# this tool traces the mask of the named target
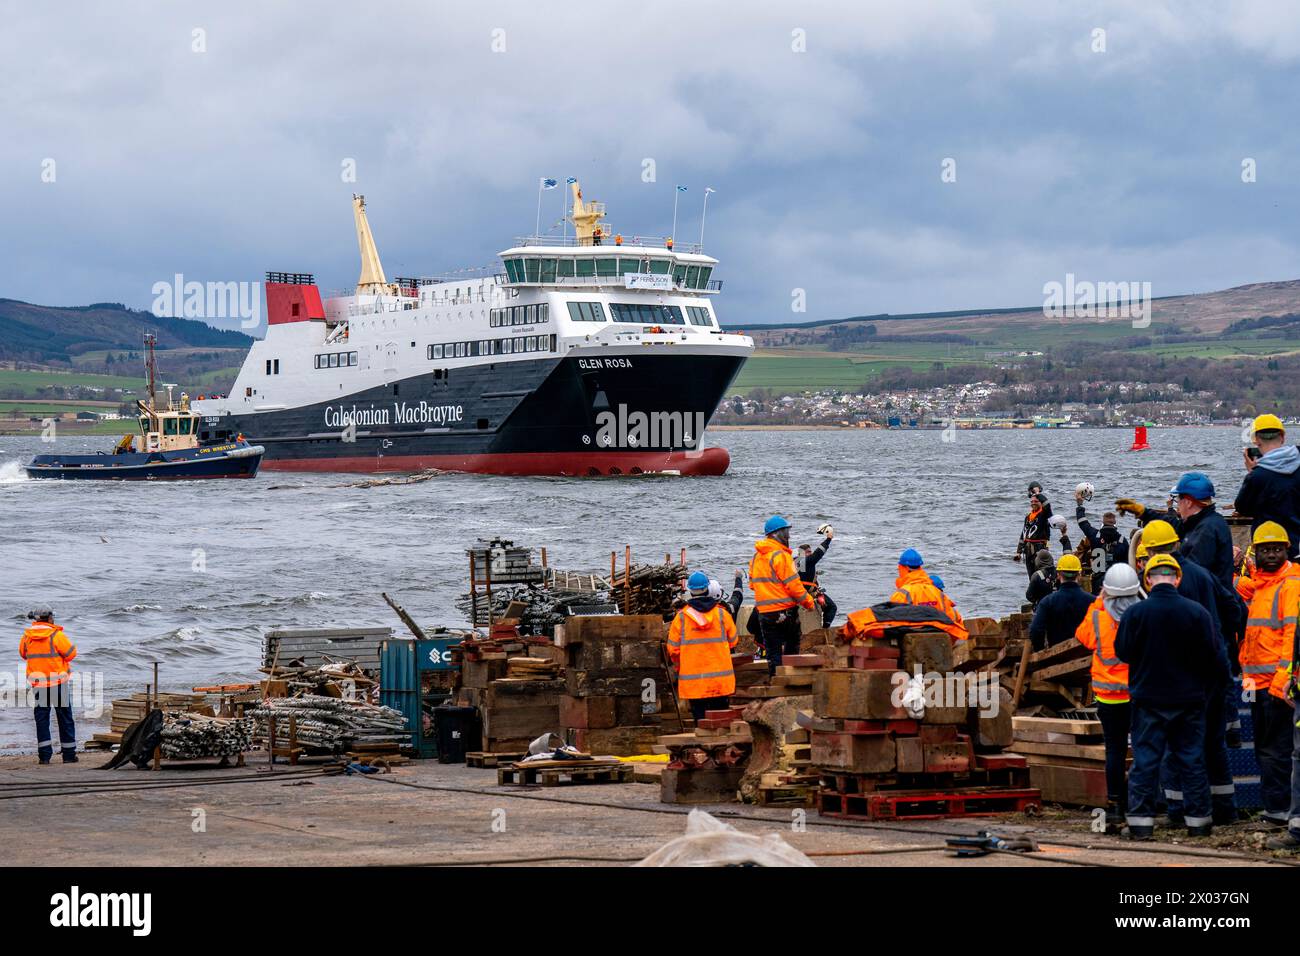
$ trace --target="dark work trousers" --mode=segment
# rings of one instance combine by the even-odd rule
[[[706,711],[727,709],[729,702],[729,697],[725,696],[718,697],[690,699],[689,702],[693,718],[697,722],[705,718]]]
[[[75,724],[71,707],[70,689],[66,683],[49,688],[34,688],[32,692],[38,747],[38,756],[41,761],[48,761],[53,753],[50,717],[52,709],[56,715],[63,758],[67,760],[74,756],[76,751]]]
[[[1217,823],[1226,824],[1236,821],[1235,788],[1227,757],[1226,734],[1227,717],[1224,694],[1215,689],[1207,701],[1205,716],[1205,744],[1204,765],[1210,788],[1213,815]],[[1179,775],[1171,752],[1166,754],[1161,770],[1161,778],[1168,814],[1176,820],[1184,814],[1183,782]]]
[[[1035,566],[1034,558],[1039,551],[1048,547],[1046,543],[1030,543],[1026,542],[1022,557],[1027,573],[1027,577],[1031,578],[1037,569]]]
[[[1130,702],[1108,703],[1097,701],[1097,711],[1102,727],[1105,749],[1105,773],[1108,802],[1117,804],[1122,811],[1128,807],[1126,774],[1131,720],[1131,706]]]
[[[1295,710],[1284,701],[1261,688],[1251,706],[1253,723],[1255,756],[1259,766],[1264,816],[1273,822],[1283,823],[1293,816],[1292,791]]]
[[[1243,704],[1242,697],[1242,685],[1239,677],[1229,681],[1225,689],[1225,731],[1227,735],[1234,735],[1237,747],[1240,747],[1240,735],[1242,728],[1240,710]]]
[[[1291,797],[1289,827],[1291,833],[1300,839],[1300,723],[1293,728],[1293,747],[1291,781]]]
[[[1129,778],[1129,796],[1127,820],[1130,827],[1148,829],[1154,826],[1158,783],[1164,754],[1169,753],[1174,757],[1174,768],[1181,783],[1184,814],[1188,828],[1203,826],[1212,823],[1210,787],[1205,767],[1205,707],[1201,705],[1177,708],[1157,707],[1134,701],[1131,710],[1131,731],[1134,760]]]
[[[823,601],[822,608],[822,627],[829,628],[832,624],[837,612],[837,605],[823,590],[822,597]]]
[[[801,633],[798,614],[798,606],[785,611],[761,614],[760,623],[766,657],[769,663],[769,676],[774,675],[785,654],[799,654]]]

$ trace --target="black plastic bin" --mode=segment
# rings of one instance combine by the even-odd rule
[[[461,706],[439,706],[434,709],[434,729],[437,746],[437,760],[441,763],[464,763],[468,752],[481,750],[482,744],[481,720],[477,708]]]

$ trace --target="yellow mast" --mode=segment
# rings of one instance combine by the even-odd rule
[[[573,204],[571,219],[574,224],[579,245],[591,245],[596,227],[601,229],[603,239],[608,239],[609,231],[605,224],[599,223],[605,214],[605,203],[596,202],[584,203],[579,183],[575,180],[571,185]]]
[[[354,194],[353,199],[354,216],[361,262],[361,272],[356,288],[356,294],[393,294],[393,288],[388,284],[370,228],[365,210],[365,196]]]

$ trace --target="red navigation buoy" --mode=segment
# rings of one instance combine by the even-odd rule
[[[1134,440],[1130,450],[1148,450],[1150,447],[1147,440],[1147,429],[1145,425],[1135,426]]]

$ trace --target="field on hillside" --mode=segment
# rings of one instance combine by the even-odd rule
[[[0,388],[14,387],[33,392],[37,389],[47,387],[78,387],[124,389],[142,389],[148,384],[143,376],[123,377],[88,373],[57,371],[52,372],[5,369],[0,369]]]

